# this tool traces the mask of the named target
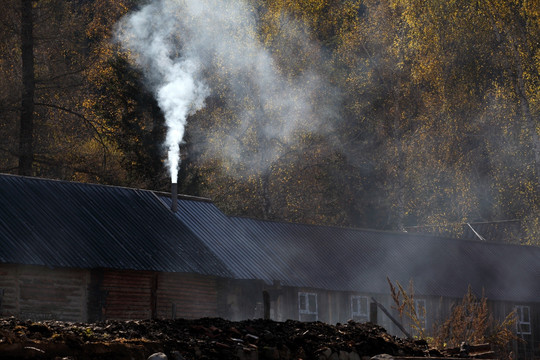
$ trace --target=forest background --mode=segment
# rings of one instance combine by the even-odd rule
[[[529,0],[248,0],[256,20],[256,37],[271,55],[278,73],[291,84],[313,73],[320,85],[304,89],[295,85],[298,94],[307,94],[309,110],[294,115],[305,124],[285,133],[267,130],[288,128],[287,118],[273,116],[281,111],[282,103],[260,102],[252,94],[263,91],[247,81],[241,92],[221,76],[227,69],[206,72],[205,79],[211,90],[203,109],[188,118],[178,185],[181,193],[211,198],[226,214],[307,223],[402,231],[417,226],[442,227],[477,222],[518,221],[521,235],[511,241],[540,245],[540,2]],[[171,181],[164,166],[165,150],[162,145],[166,130],[163,115],[141,73],[131,66],[129,56],[113,40],[114,26],[121,17],[143,3],[135,0],[4,0],[0,22],[0,172],[168,191]],[[216,57],[209,68],[217,69],[223,64]],[[457,237],[464,227],[454,226]]]

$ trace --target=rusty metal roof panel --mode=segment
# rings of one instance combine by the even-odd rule
[[[52,267],[107,268],[199,273],[220,276],[232,276],[226,266],[183,224],[174,215],[153,192],[143,190],[5,175],[0,175],[0,262],[40,265]]]

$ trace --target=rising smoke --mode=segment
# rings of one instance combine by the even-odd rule
[[[164,114],[168,130],[165,143],[168,153],[167,165],[169,169],[172,182],[176,184],[180,160],[180,152],[179,147],[184,135],[186,121],[188,116],[203,107],[205,97],[208,95],[208,90],[198,75],[200,67],[199,59],[191,54],[178,52],[177,42],[182,31],[182,24],[175,16],[178,12],[176,8],[177,4],[171,1],[156,1],[123,18],[118,26],[117,37],[124,49],[130,52],[135,63],[143,70],[149,83]]]
[[[269,50],[263,46],[257,36],[257,23],[254,9],[242,0],[229,1],[213,0],[160,0],[154,1],[127,15],[118,24],[116,37],[121,45],[131,56],[135,65],[143,71],[165,116],[168,129],[165,145],[169,154],[167,163],[172,179],[175,183],[180,160],[179,145],[183,138],[187,117],[204,107],[205,98],[213,92],[207,79],[213,76],[223,79],[237,98],[249,98],[257,106],[243,108],[236,113],[237,125],[225,136],[218,148],[208,150],[214,155],[234,161],[250,162],[241,155],[246,153],[236,138],[254,123],[266,119],[259,127],[265,154],[265,167],[278,158],[283,144],[293,141],[291,135],[295,131],[301,129],[313,131],[334,114],[330,107],[317,110],[312,107],[314,93],[327,86],[318,74],[310,69],[296,76],[294,80],[281,74]],[[288,47],[294,50],[293,43]],[[307,40],[303,46],[309,46]]]

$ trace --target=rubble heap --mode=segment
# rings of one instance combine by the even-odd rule
[[[163,352],[171,359],[252,359],[368,359],[378,354],[388,354],[403,357],[442,356],[434,350],[428,350],[425,342],[406,340],[389,335],[382,327],[369,323],[358,323],[351,321],[345,324],[330,325],[319,322],[300,322],[291,320],[280,322],[259,319],[234,322],[218,318],[206,318],[195,320],[177,319],[173,320],[109,321],[88,324],[53,321],[33,322],[8,318],[0,320],[0,358],[7,359],[146,359],[153,353]]]

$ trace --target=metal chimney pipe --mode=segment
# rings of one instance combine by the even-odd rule
[[[176,213],[177,209],[178,195],[178,188],[177,183],[172,183],[171,186],[171,211],[175,213]]]

